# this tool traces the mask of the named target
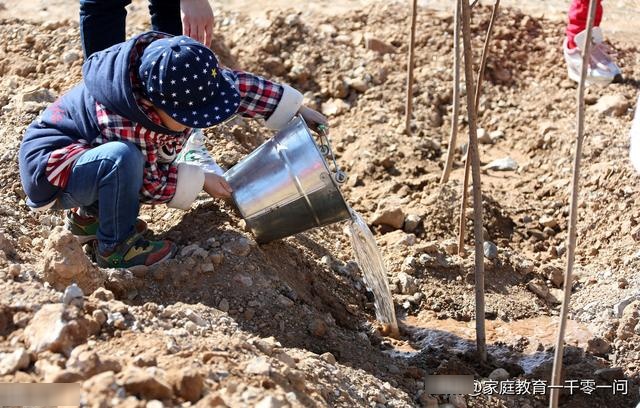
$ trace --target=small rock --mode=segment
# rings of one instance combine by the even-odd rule
[[[418,291],[418,285],[415,278],[403,272],[398,273],[398,278],[400,282],[400,289],[402,294],[412,295]]]
[[[192,244],[186,246],[181,249],[180,254],[181,257],[187,257],[191,256],[194,252],[201,248],[196,244]]]
[[[498,249],[496,245],[493,242],[489,241],[484,241],[483,246],[483,250],[485,258],[492,260],[496,259],[498,255]]]
[[[62,56],[62,59],[65,64],[71,64],[81,58],[80,54],[78,52],[71,50],[73,51],[69,51],[65,52]]]
[[[146,403],[145,408],[164,408],[164,404],[161,401],[157,400],[151,400]]]
[[[0,232],[0,251],[4,252],[6,255],[11,256],[15,255],[15,250],[14,246],[4,233]]]
[[[326,323],[321,319],[317,318],[312,320],[312,321],[309,325],[309,332],[313,335],[317,337],[324,337],[327,331],[327,327]]]
[[[362,93],[366,92],[369,88],[369,84],[365,79],[359,78],[355,78],[357,79],[349,79],[346,81],[348,86]]]
[[[208,322],[203,318],[199,315],[195,313],[192,309],[187,309],[185,313],[185,316],[190,320],[197,325],[201,327],[205,327],[208,326]]]
[[[194,369],[190,368],[186,368],[178,371],[171,372],[168,374],[169,380],[173,387],[175,394],[187,401],[194,403],[198,401],[201,398],[204,386],[204,379],[201,373]]]
[[[636,300],[637,296],[633,295],[635,296],[630,296],[623,299],[614,305],[613,308],[614,317],[619,318],[621,318],[626,307],[630,304],[635,300]]]
[[[372,225],[387,225],[397,229],[401,229],[405,221],[405,215],[402,208],[400,207],[399,203],[388,200],[383,200],[379,202],[376,212],[373,216]]]
[[[300,392],[304,392],[305,388],[305,384],[306,380],[304,372],[299,370],[290,368],[286,368],[284,372],[285,376],[294,389]]]
[[[100,357],[95,350],[89,350],[84,344],[73,349],[69,358],[66,363],[66,368],[81,375],[81,377],[86,379],[103,372],[109,371],[116,372],[120,372],[121,368],[121,364],[116,360],[106,357]]]
[[[292,300],[285,296],[280,294],[279,296],[278,294],[277,303],[281,306],[287,308],[293,307],[294,303]]]
[[[477,134],[478,142],[481,144],[492,144],[493,141],[487,132],[482,128],[478,128],[477,130]]]
[[[489,133],[489,137],[493,143],[494,143],[500,139],[504,138],[505,136],[503,131],[499,130],[496,130]]]
[[[550,266],[546,268],[548,272],[547,273],[547,278],[551,281],[553,285],[559,288],[563,286],[564,280],[564,274],[562,269],[554,266]]]
[[[237,256],[245,257],[250,253],[252,245],[251,241],[245,237],[240,237],[240,238],[233,240],[227,242],[222,245],[222,249],[226,252],[230,253]]]
[[[114,293],[105,288],[101,287],[97,289],[90,296],[94,298],[105,302],[107,302],[115,299]]]
[[[63,294],[62,299],[62,303],[65,305],[70,305],[72,304],[82,309],[84,305],[84,295],[81,289],[74,283],[66,288]]]
[[[545,227],[554,228],[558,227],[558,223],[556,219],[550,216],[548,216],[544,215],[540,217],[539,222],[539,223]]]
[[[101,309],[97,309],[92,312],[92,316],[97,323],[101,326],[105,324],[107,320],[107,316],[105,312]]]
[[[270,395],[265,397],[254,407],[257,408],[281,408],[285,406],[283,402],[283,401],[280,400]]]
[[[414,232],[418,226],[421,220],[420,216],[414,214],[410,214],[405,217],[404,224],[404,230],[405,232],[410,233]]]
[[[640,314],[639,310],[640,306],[640,301],[636,300],[629,304],[624,310],[620,319],[619,324],[617,331],[617,338],[621,340],[625,340],[630,338],[634,336],[635,332],[635,326],[639,323],[640,319]]]
[[[112,325],[114,328],[118,329],[123,330],[127,328],[126,319],[125,319],[123,314],[119,312],[115,312],[113,313],[109,313],[107,317],[107,323]]]
[[[375,37],[371,33],[366,33],[364,37],[365,41],[365,48],[371,50],[380,54],[384,54],[395,53],[397,51],[395,47]]]
[[[209,258],[214,265],[219,265],[223,263],[224,259],[224,254],[221,252],[215,251],[209,254]]]
[[[505,171],[514,171],[518,169],[518,164],[513,158],[509,157],[498,159],[492,161],[482,168],[486,170]]]
[[[220,302],[218,306],[218,309],[226,313],[227,312],[229,311],[229,303],[227,299],[225,298],[223,298]]]
[[[28,352],[23,348],[19,348],[11,353],[0,353],[0,374],[1,376],[12,374],[19,370],[25,369],[29,366],[30,362],[30,357]]]
[[[56,96],[52,92],[47,89],[41,88],[30,88],[23,93],[20,98],[20,102],[25,103],[29,102],[42,103],[50,103],[56,100]]]
[[[442,245],[447,255],[454,255],[458,253],[458,243],[453,240],[447,240],[442,243]]]
[[[212,262],[207,262],[201,265],[201,271],[204,273],[209,273],[214,272],[214,266]]]
[[[401,271],[407,274],[412,275],[416,272],[416,267],[419,262],[414,256],[410,255],[405,258],[402,265],[401,270]]]
[[[236,281],[241,284],[245,287],[248,288],[253,286],[253,279],[249,276],[245,274],[239,274],[234,277],[234,281]]]
[[[268,376],[271,371],[271,366],[265,357],[257,357],[253,359],[246,365],[245,372],[249,374],[260,375],[264,375]]]
[[[145,399],[157,399],[162,400],[171,398],[173,394],[170,386],[159,376],[155,375],[144,369],[136,367],[130,366],[123,372],[122,383],[125,389],[130,393]]]
[[[320,357],[321,359],[330,364],[334,364],[336,363],[336,359],[334,355],[333,354],[329,352],[326,352],[320,355]]]
[[[624,374],[624,370],[620,367],[611,367],[609,368],[605,368],[599,369],[594,372],[594,375],[610,383],[611,383],[615,380],[621,380],[625,378]]]
[[[266,354],[269,355],[273,354],[275,348],[278,344],[274,337],[267,337],[269,338],[264,338],[258,339],[254,341],[254,345],[261,351]]]
[[[74,347],[85,342],[89,334],[88,327],[88,322],[82,317],[79,309],[74,306],[68,306],[61,304],[45,304],[34,316],[30,323],[26,328],[24,333],[26,342],[29,347],[29,350],[38,353],[46,350],[62,353],[68,355]]]
[[[593,354],[600,355],[605,355],[609,352],[610,348],[609,342],[604,339],[600,337],[595,337],[588,340],[587,347],[587,351]]]
[[[536,278],[536,279],[532,280],[527,284],[527,288],[534,293],[539,297],[545,300],[548,298],[549,294],[549,290],[548,288],[542,280]]]
[[[624,95],[620,94],[606,95],[599,98],[598,102],[590,108],[601,114],[612,116],[620,116],[624,115],[627,111],[629,107],[629,103]]]
[[[348,111],[350,109],[350,105],[342,99],[338,98],[333,98],[321,104],[321,111],[324,115],[329,116],[336,116]]]
[[[489,376],[490,379],[496,381],[505,381],[509,379],[510,375],[505,369],[501,368],[497,368],[490,373]]]
[[[19,264],[10,264],[8,267],[7,271],[9,276],[14,279],[18,277],[19,277],[21,270],[21,265]]]

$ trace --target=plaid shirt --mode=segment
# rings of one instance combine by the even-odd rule
[[[165,203],[171,200],[175,194],[176,190],[178,168],[174,161],[191,132],[190,128],[178,136],[158,133],[147,129],[141,125],[110,111],[97,101],[96,106],[96,114],[101,133],[93,141],[90,146],[82,141],[51,152],[46,171],[49,182],[63,189],[66,185],[73,165],[80,155],[90,148],[112,141],[128,141],[139,147],[145,158],[145,166],[143,174],[143,184],[140,194],[141,202],[152,204]],[[241,96],[241,101],[236,113],[244,117],[268,119],[276,108],[284,91],[281,85],[246,72],[221,69],[222,74],[233,81]],[[149,36],[148,41],[140,41],[132,55],[132,67],[149,42],[160,36]],[[161,119],[153,109],[138,103],[153,122],[162,126]],[[132,70],[132,82],[135,96],[139,102],[142,96],[137,77]]]

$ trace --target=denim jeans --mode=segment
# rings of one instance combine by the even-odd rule
[[[143,181],[144,158],[138,147],[128,142],[117,141],[106,143],[91,149],[82,154],[74,165],[66,187],[54,206],[57,210],[80,207],[85,208],[90,213],[94,212],[96,207],[100,223],[97,234],[99,251],[110,249],[133,234],[139,210],[139,194]]]
[[[132,0],[80,0],[80,33],[85,59],[95,52],[103,50],[118,43],[125,41],[126,37],[126,18],[127,12],[125,8]],[[153,30],[160,31],[174,35],[182,35],[182,28],[180,6],[180,0],[149,0],[149,8]]]

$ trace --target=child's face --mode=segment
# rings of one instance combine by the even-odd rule
[[[168,129],[175,132],[183,132],[190,128],[174,120],[171,116],[161,109],[156,106],[151,102],[145,99],[142,99],[142,104],[149,107],[153,108],[159,116],[164,126]]]
[[[162,121],[164,126],[173,131],[178,132],[182,132],[190,128],[189,127],[181,124],[176,121],[168,114],[164,111],[154,106],[154,108],[160,117]]]

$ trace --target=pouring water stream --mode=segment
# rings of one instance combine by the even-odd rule
[[[389,333],[393,337],[399,337],[399,331],[393,301],[389,287],[387,271],[382,257],[373,235],[361,215],[354,210],[350,208],[351,217],[352,219],[348,226],[350,239],[355,257],[363,273],[366,286],[373,292],[377,319],[383,326],[383,334]]]

